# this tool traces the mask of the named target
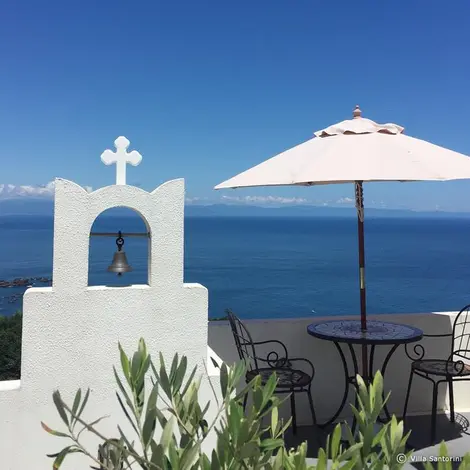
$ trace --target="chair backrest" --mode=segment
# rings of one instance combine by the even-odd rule
[[[256,355],[254,343],[248,329],[233,312],[229,311],[227,313],[235,343],[240,360],[245,361],[250,370],[258,370],[258,363]]]
[[[470,305],[466,305],[459,313],[456,318],[453,326],[452,343],[452,355],[469,360],[470,360]]]

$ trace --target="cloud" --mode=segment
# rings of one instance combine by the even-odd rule
[[[43,185],[20,185],[4,184],[0,184],[0,199],[28,198],[26,197],[37,198],[53,198],[55,191],[55,182],[53,181]],[[93,189],[89,186],[85,186],[84,188],[87,192],[91,192]]]
[[[308,199],[301,197],[285,197],[269,195],[265,196],[233,196],[223,195],[219,198],[214,198],[194,196],[189,196],[185,198],[185,204],[191,205],[230,204],[247,205],[270,206],[303,205],[322,206],[326,207],[349,206],[354,206],[354,199],[350,197],[340,197],[339,199],[325,200]],[[24,185],[0,184],[0,200],[5,199],[36,198],[53,199],[55,192],[55,182],[52,181],[44,185]],[[366,199],[365,203],[367,207],[387,208],[387,204],[382,200],[371,200],[368,205]],[[90,185],[82,187],[88,192],[94,191]],[[133,186],[141,187],[140,182],[134,182]],[[441,206],[434,210],[442,210]]]
[[[246,196],[242,197],[236,196],[222,196],[221,199],[226,202],[232,203],[249,204],[261,204],[265,205],[272,204],[279,204],[283,205],[288,204],[292,205],[307,204],[310,202],[304,198],[298,198],[294,197],[290,198],[273,196]]]
[[[188,204],[200,204],[209,202],[209,199],[206,197],[186,197],[185,199],[185,203]]]
[[[355,200],[349,197],[342,197],[336,201],[336,204],[344,204],[348,205],[349,204],[353,204]]]

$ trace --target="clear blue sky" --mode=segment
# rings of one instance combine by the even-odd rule
[[[0,124],[2,143],[0,153],[0,183],[25,184],[44,184],[58,176],[95,187],[114,183],[114,169],[102,165],[98,157],[120,135],[125,135],[144,157],[141,166],[128,169],[128,181],[150,190],[169,178],[185,177],[188,197],[219,198],[223,194],[212,190],[214,185],[312,136],[313,131],[350,117],[354,105],[359,102],[365,116],[380,122],[395,122],[405,127],[407,133],[470,155],[470,96],[469,87],[470,3],[463,0],[451,2],[399,1],[332,2],[263,0],[230,2],[85,0],[78,2],[49,0],[44,2],[19,0],[1,5],[0,54]],[[469,181],[448,183],[371,184],[366,187],[366,201],[383,201],[387,207],[435,208],[470,210]],[[270,195],[332,201],[352,195],[352,186],[264,189],[236,191],[236,195]]]

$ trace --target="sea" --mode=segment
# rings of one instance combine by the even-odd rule
[[[236,217],[204,217],[192,216],[185,219],[185,282],[199,282],[209,290],[209,318],[223,318],[228,307],[244,318],[283,318],[359,314],[357,227],[355,217]],[[470,302],[470,218],[403,218],[371,217],[365,221],[367,306],[372,314],[429,312],[458,310]],[[52,276],[53,246],[53,218],[48,216],[18,216],[0,216],[0,280]],[[90,241],[89,285],[143,284],[147,282],[148,243],[147,239],[131,238],[125,239],[125,250],[133,271],[120,277],[106,271],[116,249],[114,238],[95,238]],[[103,215],[95,223],[92,231],[133,232],[146,231],[142,220],[136,217],[107,217]],[[22,308],[22,295],[25,288],[0,288],[0,315],[10,315]],[[74,234],[70,232],[70,250],[74,250]]]

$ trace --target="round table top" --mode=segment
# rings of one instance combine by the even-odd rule
[[[417,328],[404,324],[372,320],[367,320],[367,331],[361,331],[361,320],[333,320],[310,324],[307,328],[308,333],[313,336],[322,339],[334,342],[338,342],[358,344],[404,344],[419,341],[423,336],[423,331]]]

